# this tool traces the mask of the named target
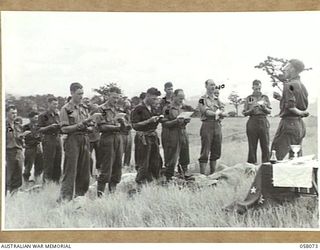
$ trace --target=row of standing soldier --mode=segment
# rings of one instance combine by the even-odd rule
[[[82,100],[83,94],[83,86],[78,83],[72,83],[70,87],[71,99],[61,108],[60,115],[56,112],[58,103],[56,98],[48,98],[49,109],[38,116],[38,129],[36,123],[36,113],[30,113],[30,123],[22,128],[13,122],[17,111],[13,106],[7,108],[6,158],[6,190],[12,192],[22,185],[22,177],[28,181],[33,163],[35,167],[35,176],[39,176],[43,170],[43,182],[50,181],[59,182],[61,175],[61,161],[62,151],[60,133],[67,134],[64,144],[65,155],[59,201],[72,199],[77,196],[82,196],[87,192],[93,165],[90,153],[94,148],[96,153],[96,166],[100,172],[97,181],[97,193],[99,197],[104,194],[107,182],[109,191],[113,192],[121,179],[123,151],[131,153],[130,132],[132,128],[136,131],[134,142],[135,146],[136,180],[138,186],[158,178],[163,171],[168,182],[172,179],[176,165],[186,180],[191,176],[188,170],[188,166],[190,162],[188,136],[185,128],[191,120],[187,118],[178,118],[179,114],[193,109],[183,104],[185,97],[182,89],[173,90],[173,83],[165,83],[166,96],[159,101],[160,92],[155,88],[148,89],[142,101],[130,112],[128,108],[125,118],[118,115],[125,110],[120,110],[117,104],[122,92],[116,87],[111,87],[107,102],[99,106],[89,105]],[[305,134],[305,127],[301,118],[308,116],[307,108],[308,104],[307,92],[300,80],[299,74],[304,68],[303,62],[293,59],[285,69],[285,81],[282,96],[274,92],[274,98],[280,101],[280,114],[281,120],[271,148],[276,150],[278,159],[283,159],[290,150],[290,144],[301,144]],[[221,155],[222,134],[221,129],[221,120],[225,117],[224,106],[219,99],[219,93],[213,80],[209,79],[205,82],[206,94],[200,98],[198,106],[201,116],[202,125],[200,130],[201,142],[201,149],[199,161],[200,173],[205,174],[208,160],[211,174],[215,172],[217,161]],[[271,111],[270,102],[267,96],[261,93],[261,81],[255,80],[252,85],[253,94],[246,97],[243,114],[250,117],[247,123],[247,133],[249,145],[248,163],[257,164],[256,152],[259,139],[262,151],[262,162],[269,162],[269,123],[266,117]],[[161,138],[164,154],[164,170],[159,148],[160,142],[156,131],[160,122],[162,126]],[[22,175],[22,148],[25,140],[25,171]],[[129,165],[130,157],[124,162]]]

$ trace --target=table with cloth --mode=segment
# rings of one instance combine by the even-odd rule
[[[236,210],[240,213],[244,213],[247,209],[257,207],[269,203],[280,203],[292,200],[303,195],[318,196],[318,168],[319,162],[311,156],[307,156],[301,157],[295,159],[278,162],[274,164],[269,163],[264,163],[258,168],[253,182],[251,185],[246,198],[242,201],[237,201],[226,207],[226,210]]]

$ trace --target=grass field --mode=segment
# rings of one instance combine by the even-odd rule
[[[128,196],[126,187],[120,185],[116,193],[107,195],[101,199],[97,199],[95,194],[96,190],[92,188],[83,199],[60,205],[56,203],[59,192],[59,186],[52,184],[45,186],[43,190],[30,193],[22,192],[5,200],[5,229],[32,228],[108,228],[137,227],[231,227],[278,228],[319,228],[319,222],[318,199],[311,197],[302,197],[293,202],[275,206],[267,205],[260,209],[250,211],[244,215],[223,212],[222,208],[234,201],[243,199],[246,195],[254,177],[248,177],[241,177],[240,186],[236,187],[223,183],[215,187],[193,188],[182,187],[174,184],[164,187],[153,183],[143,188],[140,193],[133,196]],[[245,162],[247,157],[247,143],[245,129],[246,118],[228,118],[223,121],[223,141],[221,162],[229,166]],[[188,126],[190,145],[191,171],[198,172],[198,160],[200,149],[200,139],[199,132],[201,123],[196,117]],[[304,155],[311,154],[317,154],[317,117],[310,117],[305,119],[307,134],[303,144]],[[271,127],[270,136],[272,142],[280,118],[269,118]]]

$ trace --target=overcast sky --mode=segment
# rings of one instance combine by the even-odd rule
[[[233,89],[244,97],[251,93],[251,83],[255,78],[263,81],[263,91],[271,97],[273,89],[270,81],[265,72],[253,67],[270,56],[301,59],[307,67],[313,67],[312,71],[302,72],[301,77],[308,90],[311,101],[315,100],[319,92],[320,72],[320,36],[319,32],[320,12],[236,13],[102,13],[48,12],[2,12],[2,43],[3,81],[5,92],[20,95],[45,94],[49,93],[62,96],[69,96],[69,83],[77,81],[84,85],[85,95],[90,97],[95,93],[91,90],[109,82],[117,82],[128,96],[137,95],[151,86],[158,87],[163,93],[163,84],[168,81],[173,82],[175,88],[184,88],[187,98],[204,94],[204,81],[210,77],[220,84],[224,83],[226,87],[221,92],[221,96],[224,101]]]

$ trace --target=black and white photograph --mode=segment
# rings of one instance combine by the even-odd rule
[[[238,230],[319,230],[318,159],[318,102],[320,74],[320,11],[237,12],[114,12],[1,11],[2,98],[2,161],[1,226],[3,231],[40,230]]]

